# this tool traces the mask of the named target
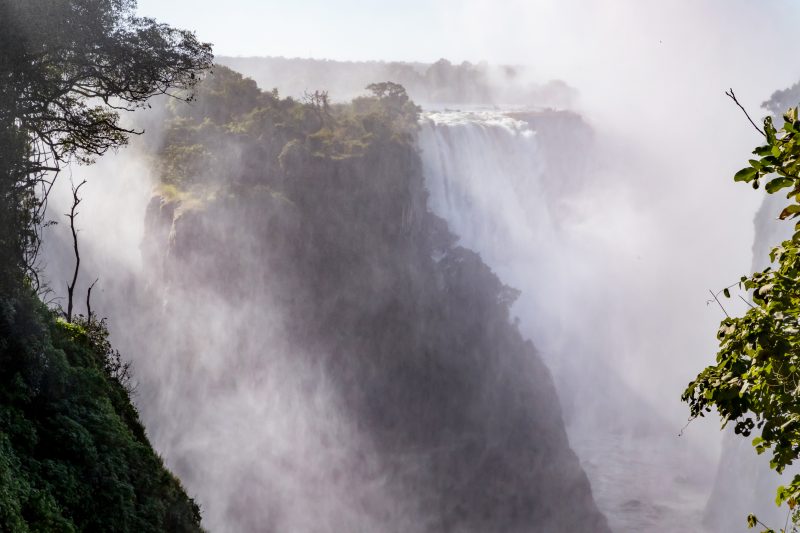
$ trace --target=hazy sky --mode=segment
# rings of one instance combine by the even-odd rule
[[[485,59],[518,60],[532,56],[549,56],[577,48],[589,54],[613,41],[625,41],[644,32],[655,42],[669,45],[664,37],[679,37],[673,30],[690,32],[698,26],[740,27],[747,24],[749,34],[740,35],[746,41],[800,15],[800,4],[789,0],[673,0],[668,2],[647,0],[359,0],[139,0],[139,12],[182,27],[194,29],[206,40],[211,40],[220,55],[272,55],[324,57],[338,59],[400,59],[431,60],[445,55],[458,59],[483,59],[473,54],[486,53]],[[522,44],[526,41],[540,44],[533,49]]]
[[[321,57],[337,59],[435,59],[454,50],[443,40],[441,26],[448,12],[456,10],[459,2],[451,0],[433,2],[422,0],[387,1],[383,0],[264,0],[139,0],[140,13],[180,26],[197,30],[201,37],[214,43],[216,52],[221,55],[282,55],[292,57]]]
[[[559,77],[579,86],[592,86],[596,92],[642,75],[651,78],[667,71],[667,87],[683,80],[720,77],[719,88],[735,84],[743,94],[748,85],[781,86],[800,77],[800,69],[787,59],[794,57],[796,24],[800,19],[800,3],[788,0],[432,0],[139,0],[139,12],[177,26],[195,30],[202,39],[212,42],[218,55],[274,55],[352,60],[406,60],[433,61],[443,56],[457,62],[464,60],[534,65],[544,77]],[[763,79],[753,82],[755,68]]]

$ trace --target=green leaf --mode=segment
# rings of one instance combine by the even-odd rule
[[[747,167],[737,172],[734,176],[734,182],[750,182],[756,176],[757,172],[756,168],[751,167]]]
[[[787,490],[785,486],[779,486],[776,492],[776,497],[775,501],[776,505],[780,506],[786,498],[787,496]]]
[[[726,289],[723,289],[723,294],[726,296],[724,297],[730,298],[730,292],[728,288],[724,288]]]
[[[771,154],[771,146],[769,145],[764,145],[766,146],[761,146],[756,148],[752,153],[761,157],[763,157]]]
[[[767,183],[765,188],[767,192],[771,194],[781,189],[792,186],[794,184],[794,180],[790,178],[779,177],[774,179]]]
[[[776,135],[777,131],[773,124],[772,118],[768,116],[768,117],[764,118],[764,131],[766,135],[768,143],[773,144],[776,140]]]
[[[792,204],[783,209],[779,216],[779,220],[784,220],[789,217],[793,215],[797,215],[800,211],[800,205],[796,204]]]

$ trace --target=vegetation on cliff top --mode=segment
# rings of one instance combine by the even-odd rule
[[[393,141],[410,145],[417,125],[419,108],[411,102],[402,86],[389,82],[378,83],[368,86],[369,95],[357,98],[350,104],[332,104],[326,91],[316,91],[299,100],[280,97],[276,91],[262,92],[253,81],[225,67],[217,65],[210,76],[197,87],[196,102],[191,106],[172,105],[159,162],[162,183],[183,190],[200,190],[243,179],[250,183],[266,183],[277,185],[297,160],[306,157],[341,159],[364,155],[371,143]]]

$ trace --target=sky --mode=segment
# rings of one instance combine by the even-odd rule
[[[521,62],[579,61],[579,55],[589,59],[608,52],[623,53],[626,45],[671,47],[694,38],[697,32],[717,26],[734,38],[740,32],[739,43],[749,43],[758,34],[769,43],[766,32],[786,27],[800,15],[800,4],[789,0],[762,0],[757,2],[744,0],[675,0],[668,2],[641,0],[409,0],[402,1],[370,0],[139,0],[139,13],[179,26],[196,30],[201,38],[212,42],[219,55],[275,55],[353,60],[409,60],[432,61],[444,56],[454,60]],[[702,44],[712,48],[720,44],[712,38]],[[732,53],[736,51],[735,43],[726,43]]]
[[[458,2],[450,0],[443,2],[428,2],[424,0],[389,1],[369,0],[343,0],[337,1],[315,0],[287,1],[231,0],[223,2],[216,0],[139,0],[139,13],[179,26],[195,29],[202,38],[213,43],[219,55],[314,57],[345,60],[436,60],[444,53],[454,52],[454,46],[447,46],[441,29],[447,14],[457,9]]]
[[[800,64],[792,65],[796,21],[800,21],[800,3],[789,0],[559,0],[292,0],[139,0],[139,13],[179,27],[195,30],[200,38],[213,44],[216,55],[307,57],[342,60],[395,60],[431,62],[443,57],[455,62],[468,61],[528,65],[543,79],[561,78],[582,90],[588,106],[617,114],[645,101],[643,90],[665,103],[682,101],[698,89],[692,81],[710,82],[717,96],[733,85],[744,101],[756,106],[777,87],[784,87],[800,78]],[[634,116],[646,111],[633,108]]]

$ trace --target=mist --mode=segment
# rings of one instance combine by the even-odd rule
[[[217,24],[226,5],[176,2],[164,7],[141,0],[140,13],[193,29],[213,42],[224,63],[255,79],[262,90],[301,97],[300,89],[330,89],[333,101],[344,102],[355,96],[334,63],[308,86],[283,84],[281,74],[250,71],[238,56],[278,56],[355,61],[406,61],[423,68],[439,59],[518,68],[517,93],[490,71],[487,101],[431,102],[408,91],[423,108],[417,145],[428,205],[409,208],[442,217],[460,246],[476,252],[502,283],[522,291],[509,316],[552,374],[566,433],[599,508],[614,531],[716,530],[705,504],[712,492],[724,437],[715,418],[687,423],[688,409],[679,399],[685,385],[714,358],[721,312],[709,295],[753,270],[754,217],[763,197],[731,180],[760,138],[723,91],[732,87],[753,116],[765,115],[760,102],[800,78],[790,53],[798,7],[786,2],[521,2],[467,1],[418,5],[384,36],[375,29],[394,11],[374,3],[351,21],[346,6],[262,19],[270,4],[237,6],[233,23]],[[202,505],[205,525],[212,531],[429,531],[441,526],[426,505],[440,498],[426,471],[439,457],[418,442],[401,454],[365,427],[364,400],[342,389],[386,385],[381,368],[340,367],[330,340],[320,332],[297,344],[298,314],[334,304],[316,301],[306,290],[287,234],[269,237],[232,227],[293,228],[303,225],[278,207],[283,200],[268,192],[260,200],[278,212],[277,221],[221,208],[208,220],[191,207],[225,190],[212,182],[248,173],[244,145],[228,145],[225,176],[202,176],[211,186],[177,203],[167,199],[157,174],[168,104],[162,102],[130,120],[146,126],[146,135],[90,167],[71,167],[73,181],[88,180],[79,220],[83,264],[78,293],[99,278],[91,306],[109,321],[114,341],[131,361],[138,388],[134,398],[155,447]],[[60,224],[50,228],[45,253],[47,281],[59,303],[72,262],[67,223],[61,215],[69,208],[69,176],[61,175],[49,211]],[[555,79],[570,88],[569,98],[547,99],[526,89],[545,87]],[[234,276],[225,257],[211,264],[213,242],[219,250],[240,250]],[[374,285],[391,292],[393,269],[372,269]],[[472,414],[498,414],[488,399],[467,409]],[[514,372],[520,362],[497,359],[498,377]],[[292,29],[258,34],[253,21]],[[482,382],[485,397],[504,380]],[[363,310],[380,306],[366,298],[356,300]],[[519,388],[548,388],[533,378]],[[728,313],[742,313],[744,305],[730,304]],[[333,300],[349,293],[321,291]],[[772,497],[751,504],[767,509]],[[408,274],[422,285],[425,273]],[[409,434],[418,426],[403,419]]]

